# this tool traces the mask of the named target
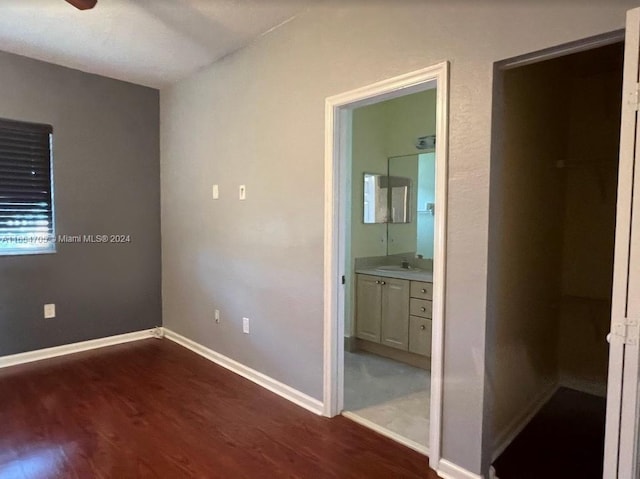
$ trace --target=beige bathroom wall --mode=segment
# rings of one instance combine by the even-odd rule
[[[351,213],[351,252],[353,260],[359,257],[382,256],[386,255],[387,249],[387,225],[382,223],[374,224],[364,224],[363,217],[364,173],[387,175],[387,149],[386,145],[388,117],[385,103],[373,105],[355,109],[352,116],[352,138]]]
[[[434,135],[436,130],[436,89],[434,88],[423,92],[398,98],[386,103],[387,112],[389,121],[387,127],[386,145],[388,157],[417,154],[421,152],[415,147],[416,139],[421,136]]]
[[[448,60],[451,64],[446,305],[445,312],[442,457],[477,474],[487,470],[491,453],[491,364],[484,364],[487,347],[492,348],[491,327],[487,330],[487,283],[492,281],[488,255],[490,178],[495,178],[491,162],[491,123],[494,62],[507,58],[624,27],[625,11],[639,3],[635,0],[596,2],[585,0],[444,1],[418,2],[413,0],[322,2],[278,29],[198,73],[161,92],[163,315],[165,326],[320,400],[323,386],[324,142],[324,106],[326,97]],[[242,334],[242,315],[252,318],[251,335]],[[221,200],[211,201],[211,184],[220,184]],[[247,184],[247,201],[236,199],[239,184]],[[223,321],[217,326],[211,316],[215,307],[221,308]],[[516,344],[507,360],[523,356]]]

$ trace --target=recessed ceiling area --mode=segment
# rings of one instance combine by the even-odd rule
[[[96,74],[157,88],[161,88],[188,76],[201,68],[250,43],[253,39],[296,16],[308,6],[310,0],[101,0],[93,10],[80,11],[63,0],[3,0],[0,6],[0,48],[5,51]]]

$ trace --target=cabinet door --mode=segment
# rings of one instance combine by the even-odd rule
[[[426,318],[411,316],[410,318],[409,335],[409,351],[413,353],[427,356],[431,356],[431,350],[432,324],[432,320]]]
[[[356,335],[358,338],[379,343],[381,338],[381,283],[380,278],[373,276],[357,274],[356,297]]]
[[[382,286],[382,304],[381,343],[394,348],[404,350],[408,350],[409,315],[409,303],[410,283],[408,280],[404,280],[389,278],[381,278]]]

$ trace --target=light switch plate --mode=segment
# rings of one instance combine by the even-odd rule
[[[243,333],[248,334],[249,334],[250,330],[250,326],[249,328],[250,323],[250,319],[245,317],[243,319]]]
[[[244,185],[240,185],[239,188],[239,199],[241,200],[245,200],[246,198],[246,186]]]
[[[56,311],[55,304],[45,304],[44,307],[44,318],[47,319],[52,319],[56,317]]]
[[[219,199],[219,187],[217,184],[213,184],[215,185],[212,185],[212,199],[216,200]]]

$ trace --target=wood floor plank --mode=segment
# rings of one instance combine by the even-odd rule
[[[149,339],[0,370],[0,479],[156,478],[161,479],[194,478],[302,478],[369,479],[410,478],[438,479],[425,457],[342,417],[327,419],[315,415],[167,340]]]

